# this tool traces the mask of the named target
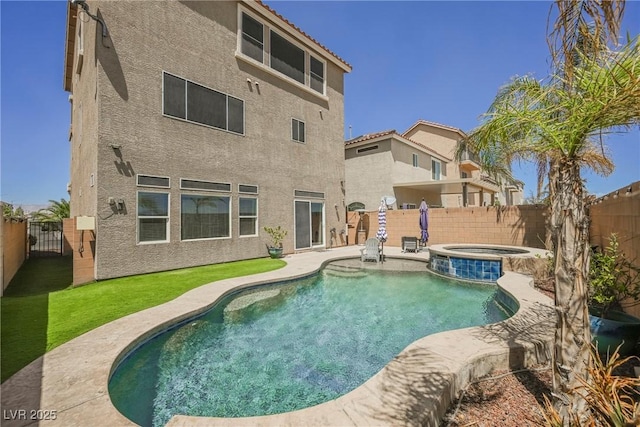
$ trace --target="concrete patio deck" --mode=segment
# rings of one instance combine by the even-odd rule
[[[519,302],[519,310],[512,318],[495,324],[439,333],[422,338],[412,343],[379,372],[361,386],[337,399],[295,412],[266,416],[235,419],[174,416],[167,425],[174,426],[330,426],[419,425],[436,426],[457,394],[471,381],[496,369],[518,368],[548,361],[553,338],[554,314],[551,300],[533,289],[531,277],[507,271],[498,281],[499,286]],[[359,247],[352,246],[286,256],[287,266],[272,272],[211,283],[190,291],[170,302],[130,315],[97,328],[45,354],[7,380],[1,387],[2,396],[3,426],[47,425],[68,426],[130,426],[134,424],[117,411],[109,398],[108,381],[117,360],[140,342],[177,321],[186,319],[206,310],[231,291],[250,286],[310,275],[328,261],[359,256]],[[427,260],[429,252],[403,253],[396,247],[385,247],[385,256]],[[385,263],[374,267],[384,269]]]

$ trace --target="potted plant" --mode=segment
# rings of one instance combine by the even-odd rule
[[[640,319],[623,312],[621,308],[636,305],[640,296],[640,269],[631,263],[619,249],[618,235],[612,233],[609,240],[609,246],[602,251],[595,251],[591,259],[589,279],[589,303],[590,325],[594,343],[601,353],[612,352],[620,345],[619,354],[624,355],[629,355],[633,353],[640,337]]]
[[[270,235],[272,241],[272,245],[267,245],[269,254],[272,258],[281,258],[283,251],[282,243],[288,232],[280,226],[275,227],[268,227],[264,226],[264,231]]]

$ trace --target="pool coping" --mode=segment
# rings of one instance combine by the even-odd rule
[[[512,272],[506,272],[497,285],[518,301],[520,307],[516,314],[507,320],[490,325],[443,332],[419,339],[408,346],[378,373],[356,389],[336,399],[311,407],[288,413],[248,418],[212,418],[177,415],[169,421],[168,426],[301,425],[389,425],[406,424],[437,425],[455,396],[472,380],[497,369],[520,368],[550,361],[555,319],[552,300],[533,289],[531,277]],[[256,275],[218,281],[196,288],[169,302],[113,321],[68,342],[45,354],[8,379],[1,386],[3,414],[14,414],[13,419],[3,419],[3,426],[48,425],[81,426],[92,425],[133,426],[112,404],[108,392],[108,381],[117,361],[140,342],[180,320],[185,320],[204,311],[233,291],[262,284],[308,276],[316,272],[329,261],[358,256],[360,247],[352,246],[316,252],[308,252],[286,256],[287,265],[281,269]],[[427,250],[414,254],[402,253],[400,248],[385,247],[386,256],[427,261],[429,256]],[[29,419],[31,415],[50,418],[55,410],[55,419]],[[16,415],[23,409],[25,418]]]

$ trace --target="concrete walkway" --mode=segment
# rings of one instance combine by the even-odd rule
[[[258,417],[232,419],[174,416],[168,426],[330,426],[419,425],[436,426],[456,394],[472,380],[496,369],[518,368],[548,361],[553,337],[554,313],[549,299],[533,289],[530,277],[508,271],[497,284],[519,301],[520,308],[516,315],[505,321],[496,324],[439,333],[417,340],[406,348],[377,374],[361,386],[337,399],[312,407],[289,413]],[[310,252],[286,256],[287,265],[282,269],[257,275],[215,282],[190,291],[168,303],[133,314],[99,327],[47,353],[14,375],[1,386],[3,418],[2,426],[48,425],[63,426],[130,426],[134,424],[118,412],[111,403],[108,393],[108,381],[116,362],[138,343],[170,325],[206,310],[231,291],[258,284],[305,276],[319,270],[327,261],[358,256],[360,247],[352,246],[317,252]],[[399,248],[385,247],[385,256],[427,260],[428,252],[402,253]],[[385,263],[374,267],[385,269]]]

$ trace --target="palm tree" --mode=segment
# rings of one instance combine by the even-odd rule
[[[601,6],[607,9],[602,15],[616,20],[621,16],[609,11],[612,2],[585,2],[557,2],[560,13],[555,29],[575,25],[579,37],[569,37],[569,32],[563,33],[566,39],[558,56],[566,58],[545,81],[537,81],[528,76],[515,78],[500,90],[480,126],[470,133],[467,140],[458,145],[458,153],[467,148],[479,153],[484,167],[495,173],[510,174],[510,166],[514,160],[528,160],[536,162],[540,170],[549,172],[549,197],[552,213],[551,220],[555,257],[555,303],[557,319],[553,359],[553,385],[556,407],[568,422],[570,412],[582,414],[585,406],[580,396],[570,392],[579,384],[579,377],[586,378],[591,340],[587,304],[587,283],[590,255],[584,185],[580,173],[582,167],[588,167],[601,174],[607,175],[614,168],[601,138],[606,134],[627,129],[640,123],[640,51],[637,37],[615,51],[594,40],[602,40],[603,29],[606,25],[607,19],[594,20],[595,25],[584,26],[578,14],[588,4],[590,15],[597,15],[593,10]]]
[[[49,200],[50,204],[47,208],[41,209],[33,215],[33,219],[37,221],[46,222],[61,222],[65,218],[70,218],[70,205],[68,201],[63,198],[59,202],[54,200]]]

